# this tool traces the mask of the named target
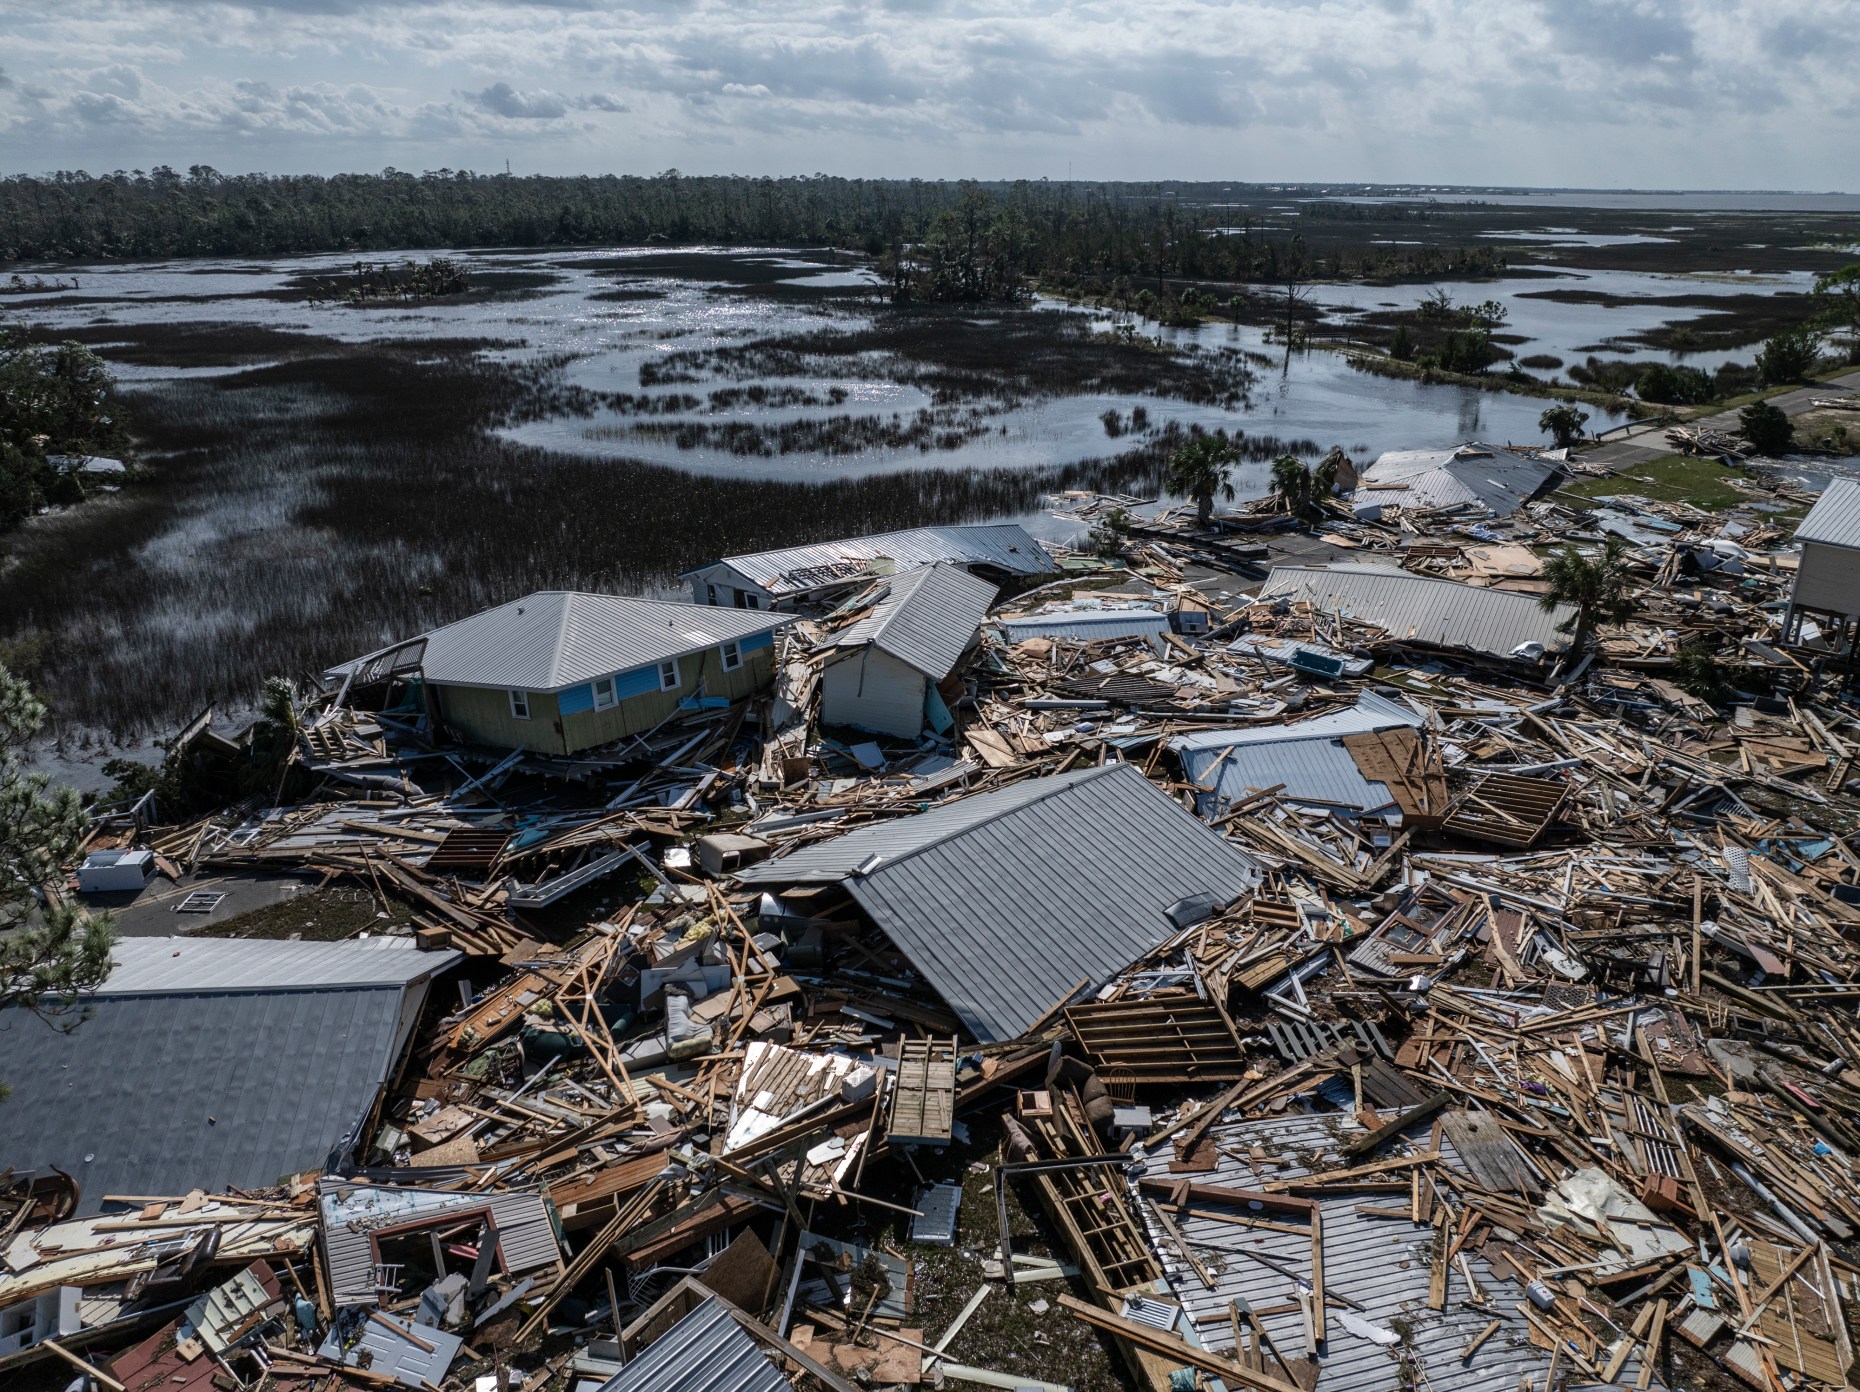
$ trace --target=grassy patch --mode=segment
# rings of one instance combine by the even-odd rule
[[[1381,354],[1368,353],[1357,346],[1341,350],[1352,367],[1380,376],[1411,379],[1430,384],[1447,384],[1473,387],[1481,390],[1568,401],[1596,406],[1605,410],[1624,413],[1634,420],[1657,415],[1663,408],[1628,397],[1586,388],[1555,385],[1526,375],[1522,380],[1503,372],[1476,374],[1452,372]]]
[[[1752,496],[1730,482],[1743,476],[1714,459],[1673,454],[1627,468],[1613,477],[1589,479],[1563,487],[1556,496],[1560,499],[1591,499],[1620,494],[1630,494],[1659,501],[1687,503],[1708,511],[1720,511],[1752,500]]]

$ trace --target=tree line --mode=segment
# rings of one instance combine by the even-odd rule
[[[1233,185],[1021,181],[994,183],[804,177],[686,176],[673,169],[652,176],[515,176],[455,170],[324,176],[225,174],[198,164],[182,174],[168,167],[95,176],[81,171],[0,179],[0,261],[255,255],[424,248],[743,243],[834,246],[882,257],[917,298],[988,298],[1022,276],[1076,279],[1151,276],[1219,282],[1275,281],[1288,275],[1353,277],[1439,274],[1444,267],[1503,269],[1490,250],[1340,246],[1309,253],[1283,224],[1258,224],[1251,212],[1235,211]]]

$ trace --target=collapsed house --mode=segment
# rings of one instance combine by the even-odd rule
[[[1362,471],[1349,499],[1356,516],[1377,519],[1386,508],[1419,511],[1451,510],[1492,517],[1510,516],[1567,475],[1561,461],[1475,442],[1443,450],[1405,450],[1384,452]]]
[[[1574,607],[1561,603],[1547,613],[1534,597],[1497,589],[1477,587],[1374,563],[1346,563],[1323,566],[1275,566],[1260,590],[1259,599],[1307,604],[1320,614],[1340,614],[1380,627],[1398,644],[1476,654],[1502,661],[1533,661],[1568,644],[1561,626],[1574,617]]]
[[[941,563],[909,571],[885,583],[867,614],[833,635],[821,678],[822,723],[915,740],[927,725],[936,732],[947,732],[953,723],[944,685],[976,643],[978,629],[996,595],[995,586],[952,565]]]
[[[66,1033],[19,1005],[0,1012],[11,1095],[0,1140],[0,1169],[68,1175],[81,1194],[75,1212],[94,1215],[109,1196],[267,1187],[284,1175],[341,1166],[361,1143],[378,1099],[412,1038],[432,981],[462,958],[454,951],[417,951],[411,939],[380,937],[335,944],[198,938],[123,938],[113,946],[110,977],[84,998],[82,1027]]]
[[[1168,747],[1180,758],[1201,815],[1212,820],[1253,795],[1270,790],[1285,802],[1333,809],[1398,824],[1438,819],[1445,814],[1445,779],[1419,732],[1426,720],[1410,707],[1373,691],[1363,691],[1355,704],[1288,724],[1273,723],[1240,729],[1201,729],[1172,739]]]
[[[152,856],[157,877],[296,873],[313,900],[355,899],[360,931],[444,951],[338,944],[356,955],[466,965],[427,1008],[396,989],[387,1043],[325,1010],[333,969],[265,997],[264,1019],[221,1025],[176,991],[177,1033],[204,1021],[210,1060],[149,1032],[121,1042],[102,996],[84,1025],[160,1103],[119,1103],[130,1123],[190,1147],[172,1165],[79,1188],[55,1169],[0,1172],[1,1378],[35,1356],[132,1389],[851,1392],[855,1388],[1421,1389],[1835,1388],[1848,1384],[1860,1273],[1860,992],[1860,720],[1829,674],[1780,637],[1793,569],[1785,532],[1757,505],[1724,520],[1624,497],[1599,510],[1534,501],[1503,520],[1451,506],[1326,524],[1379,565],[1278,567],[1257,596],[1162,526],[980,627],[954,602],[898,616],[916,594],[987,603],[959,567],[924,565],[828,585],[770,637],[772,685],[740,703],[682,702],[626,758],[476,754],[405,718],[350,709],[357,683],[309,702],[298,735],[305,791],[275,808],[251,797],[177,825],[101,816],[84,857]],[[1568,666],[1534,660],[1562,639],[1528,588],[1549,545],[1625,532],[1634,613]],[[905,637],[940,649],[911,671],[900,736],[848,742],[830,718],[829,675],[877,663]],[[320,1161],[260,1150],[247,1179],[166,1114],[290,1132],[350,1070],[372,1080],[332,1111]],[[213,953],[310,953],[313,943],[177,941],[145,951],[210,984]],[[1719,643],[1714,690],[1678,661],[1699,640]]]
[[[539,592],[377,651],[324,675],[352,690],[402,683],[415,710],[468,744],[565,756],[651,731],[685,707],[731,703],[768,688],[772,679],[772,634],[786,619],[641,598],[574,592]]]
[[[822,889],[838,890],[887,937],[959,1019],[968,1037],[984,1042],[1014,1038],[1080,989],[1094,987],[1133,958],[1240,895],[1260,878],[1258,863],[1172,801],[1131,766],[1119,764],[1020,783],[914,816],[855,830],[741,871],[739,882],[816,899]]]
[[[816,602],[883,577],[930,565],[952,564],[1000,587],[1018,587],[1031,578],[1053,575],[1057,569],[1050,553],[1020,525],[1004,523],[963,526],[935,526],[728,557],[685,573],[697,603],[730,608],[785,609]]]

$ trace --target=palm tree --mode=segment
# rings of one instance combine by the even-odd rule
[[[1539,423],[1541,430],[1553,436],[1556,446],[1565,448],[1576,444],[1582,439],[1584,426],[1589,419],[1589,414],[1571,405],[1565,404],[1547,408],[1541,413]]]
[[[1170,457],[1164,482],[1170,491],[1192,499],[1196,504],[1198,526],[1206,527],[1211,519],[1214,501],[1217,494],[1230,502],[1237,496],[1228,476],[1228,470],[1238,457],[1238,448],[1221,431],[1211,435],[1198,435],[1176,449]]]
[[[1538,603],[1546,612],[1553,612],[1558,604],[1574,605],[1576,613],[1559,626],[1559,631],[1572,633],[1571,654],[1578,657],[1597,623],[1620,624],[1635,614],[1636,604],[1628,592],[1630,578],[1625,559],[1628,547],[1621,537],[1610,535],[1600,556],[1592,559],[1571,545],[1547,559],[1542,573],[1549,587]]]
[[[1274,461],[1271,471],[1271,496],[1293,517],[1302,517],[1309,511],[1317,490],[1317,483],[1311,469],[1295,456],[1287,454]]]

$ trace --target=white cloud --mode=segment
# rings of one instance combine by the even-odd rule
[[[1860,188],[1860,142],[1852,141],[1860,51],[1848,0],[1251,0],[1017,0],[845,0],[829,5],[767,0],[64,0],[10,15],[7,63],[0,80],[0,132],[15,166],[99,169],[204,162],[235,171],[519,166],[553,172],[657,169],[953,176],[1175,177]]]

